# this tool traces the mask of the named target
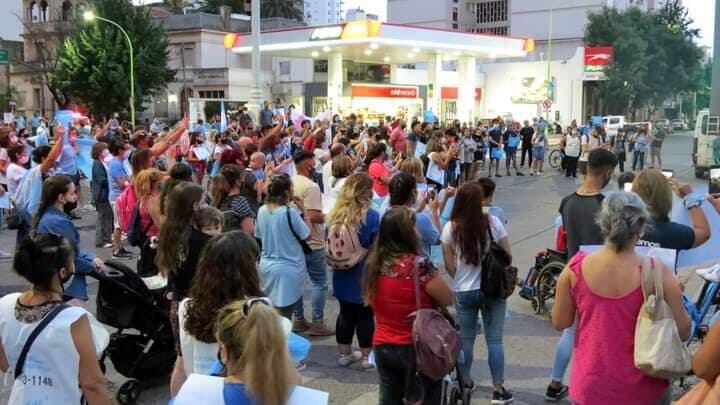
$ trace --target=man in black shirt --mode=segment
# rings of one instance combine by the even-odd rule
[[[528,167],[532,167],[532,139],[535,132],[534,128],[529,125],[529,121],[525,119],[523,128],[519,131],[522,138],[522,144],[521,163],[520,168],[524,167],[526,154],[527,154],[528,158]]]
[[[500,155],[494,154],[496,149],[500,149],[503,147],[502,138],[502,130],[500,127],[500,119],[496,119],[492,121],[492,125],[488,132],[489,136],[490,160],[490,164],[488,173],[488,177],[492,177],[493,165],[495,166],[495,177],[503,177],[499,173],[499,165],[500,161],[499,156]]]
[[[609,184],[617,163],[617,158],[614,153],[606,149],[599,148],[591,151],[588,157],[588,173],[579,189],[562,200],[559,211],[567,234],[568,259],[572,258],[582,245],[602,245],[604,241],[601,231],[595,220],[597,214],[600,210],[604,197],[601,192]],[[567,395],[568,387],[561,383],[570,360],[575,332],[575,325],[563,331],[562,336],[557,345],[551,383],[547,388],[546,399],[556,401]]]

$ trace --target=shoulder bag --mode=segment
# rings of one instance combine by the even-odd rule
[[[682,377],[688,374],[691,369],[691,357],[687,348],[680,339],[676,324],[670,307],[664,298],[662,270],[656,269],[652,258],[643,257],[641,283],[644,299],[637,319],[634,343],[634,365],[646,375],[657,378],[670,379]]]
[[[306,240],[302,240],[296,232],[293,227],[291,218],[290,213],[290,207],[286,205],[286,213],[288,224],[289,227],[291,232],[295,238],[300,244],[304,253],[309,254],[313,252],[311,248],[309,246]]]
[[[435,381],[440,380],[454,368],[462,347],[462,342],[459,332],[442,312],[434,308],[421,308],[419,273],[420,266],[416,258],[413,273],[416,307],[416,311],[408,316],[414,317],[412,331],[413,344],[415,353],[417,370],[425,376]]]

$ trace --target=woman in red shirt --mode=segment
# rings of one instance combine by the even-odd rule
[[[369,152],[366,161],[369,161],[368,173],[373,180],[373,190],[378,197],[386,197],[389,193],[389,183],[393,176],[398,170],[401,161],[399,158],[391,170],[384,164],[387,159],[387,145],[381,142],[376,144]]]
[[[414,279],[414,272],[418,272],[420,284],[420,301],[423,308],[445,307],[453,303],[453,293],[429,259],[422,255],[418,237],[415,227],[415,213],[406,207],[398,207],[390,210],[383,216],[378,235],[369,255],[364,284],[364,301],[374,309],[376,325],[373,340],[373,347],[380,383],[380,405],[402,404],[404,398],[408,400],[417,399],[412,393],[423,392],[423,404],[439,404],[442,390],[441,380],[435,381],[420,374],[420,379],[411,378],[415,373],[415,358],[412,342],[412,329],[413,321],[407,317],[416,310]],[[417,383],[422,383],[422,390],[417,390]]]

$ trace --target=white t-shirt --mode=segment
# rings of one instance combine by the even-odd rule
[[[315,148],[313,152],[314,153],[315,161],[315,168],[316,172],[318,172],[322,173],[323,168],[323,164],[324,164],[322,160],[329,156],[329,153],[323,149],[319,148]]]
[[[460,254],[458,247],[454,246],[453,233],[453,222],[449,221],[444,227],[440,238],[442,243],[450,245],[455,248],[456,256],[456,273],[454,277],[453,284],[454,291],[458,292],[478,290],[481,286],[481,265],[475,266],[465,263]],[[500,220],[493,215],[489,215],[490,226],[492,235],[496,242],[508,236],[504,226]]]
[[[566,135],[565,150],[565,154],[570,157],[579,157],[581,152],[581,142],[579,137],[574,136],[570,135]]]
[[[588,145],[589,149],[587,152],[583,152],[580,157],[579,161],[588,161],[589,153],[594,149],[600,147],[600,141],[599,137],[595,137],[589,134],[587,135],[581,135],[581,145]]]
[[[8,190],[11,196],[14,196],[17,188],[20,182],[24,176],[27,171],[24,167],[11,162],[7,169],[7,180]]]
[[[323,165],[322,170],[322,176],[324,189],[323,192],[327,194],[330,188],[329,184],[331,180],[332,174],[332,159],[330,159]]]

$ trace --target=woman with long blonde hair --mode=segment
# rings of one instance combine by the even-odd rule
[[[267,298],[252,298],[233,302],[219,310],[215,328],[215,336],[220,348],[219,357],[225,369],[225,377],[221,378],[194,374],[190,375],[175,399],[175,403],[188,403],[199,400],[203,403],[224,404],[252,403],[271,405],[282,405],[288,401],[292,387],[300,382],[300,378],[292,362],[286,343],[286,328],[290,329],[289,320],[282,321]]]
[[[338,364],[344,367],[362,359],[362,368],[373,368],[367,359],[372,348],[372,338],[374,331],[374,315],[371,308],[363,303],[361,282],[366,263],[365,256],[376,237],[379,228],[380,216],[378,212],[370,208],[373,194],[373,179],[365,173],[357,173],[348,177],[341,190],[335,205],[327,217],[329,232],[327,247],[329,257],[328,262],[333,268],[341,270],[333,272],[333,291],[339,302],[340,310],[336,323],[336,337],[339,358]],[[352,351],[353,336],[357,336],[360,351]]]

